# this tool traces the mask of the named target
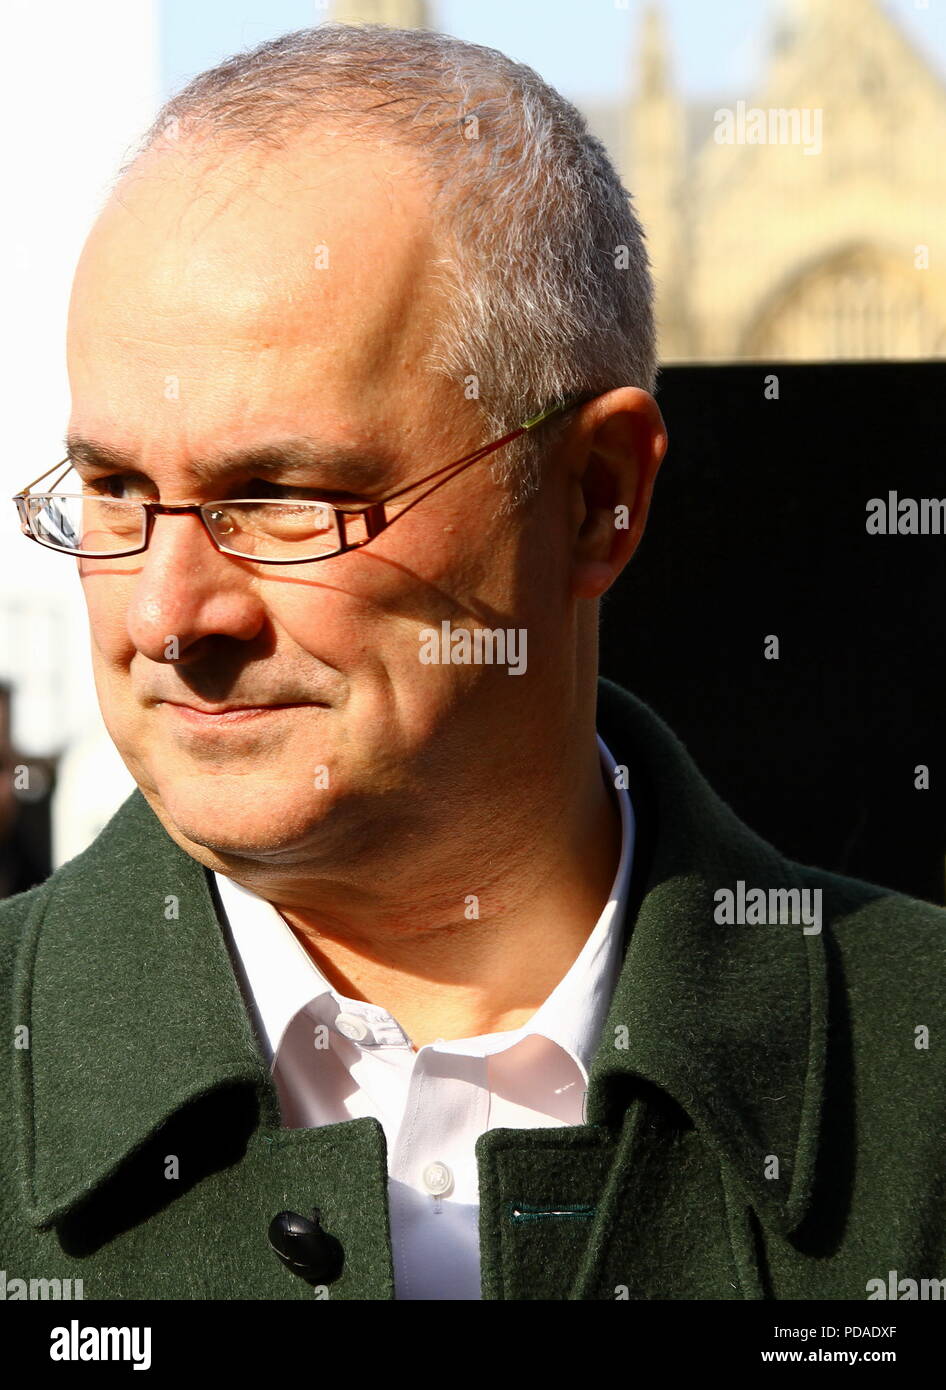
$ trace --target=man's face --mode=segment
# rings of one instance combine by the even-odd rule
[[[147,552],[130,558],[77,561],[89,612],[95,679],[105,722],[135,780],[171,835],[204,862],[219,867],[230,856],[292,864],[356,852],[381,830],[410,832],[413,799],[446,789],[476,747],[484,783],[527,713],[532,683],[552,667],[563,536],[544,532],[540,505],[531,519],[497,517],[500,496],[485,459],[423,500],[366,548],[313,564],[267,566],[218,554],[196,515],[158,516]],[[127,466],[81,464],[84,485],[119,496],[190,502],[254,496],[320,496],[354,504],[391,491],[486,443],[462,389],[420,365],[443,307],[433,271],[439,248],[423,177],[404,153],[326,140],[280,152],[148,156],[111,198],[82,253],[70,308],[68,358],[73,402],[69,433],[130,455]],[[422,663],[420,633],[446,620],[454,627],[529,628],[529,673],[514,677],[498,666]],[[300,437],[355,451],[357,463],[273,472],[225,471],[223,456]],[[187,711],[186,705],[263,707],[235,719]],[[377,466],[374,480],[357,471],[360,463]]]

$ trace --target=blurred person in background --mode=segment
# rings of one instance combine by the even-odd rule
[[[22,892],[43,881],[52,870],[49,855],[49,811],[48,790],[51,779],[51,768],[47,759],[27,761],[15,748],[12,739],[12,715],[13,687],[0,682],[0,898]]]

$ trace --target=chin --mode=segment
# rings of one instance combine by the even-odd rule
[[[220,858],[270,857],[279,859],[305,847],[311,857],[313,842],[328,827],[332,808],[329,793],[284,780],[280,782],[252,776],[203,776],[160,786],[148,799],[172,838],[191,852],[195,845]]]

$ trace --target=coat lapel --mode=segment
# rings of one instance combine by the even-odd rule
[[[642,1076],[670,1094],[709,1137],[749,1199],[772,1228],[785,1235],[801,1222],[811,1195],[823,1093],[826,1022],[826,976],[822,936],[788,923],[727,925],[716,922],[716,891],[723,888],[803,889],[799,869],[744,825],[701,777],[678,739],[653,712],[615,685],[602,681],[600,720],[605,740],[617,760],[631,768],[631,796],[641,807],[641,855],[625,961],[590,1077],[587,1120],[615,1123],[613,1100],[628,1077]],[[778,1177],[766,1159],[778,1158]]]
[[[17,1052],[20,1142],[28,1184],[28,1216],[38,1226],[48,1226],[76,1202],[94,1191],[178,1109],[222,1087],[244,1087],[254,1096],[262,1122],[278,1126],[278,1099],[256,1042],[216,916],[205,871],[170,839],[139,791],[134,792],[90,848],[63,868],[38,899],[22,943],[18,964],[18,1018],[29,1023],[30,1047]]]

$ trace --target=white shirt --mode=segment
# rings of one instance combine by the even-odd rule
[[[332,988],[279,912],[267,901],[219,873],[214,876],[228,921],[224,924],[243,989],[278,1090],[283,1125],[290,1128],[319,1126],[374,1115],[383,1126],[388,1148],[389,1203],[396,1298],[472,1300],[480,1299],[479,1192],[475,1142],[488,1129],[556,1127],[582,1123],[590,1068],[622,962],[621,940],[634,850],[635,818],[628,791],[615,787],[622,821],[622,852],[608,902],[572,966],[528,1022],[515,1030],[427,1044],[415,1053],[405,1032],[383,1007],[348,998]],[[614,759],[597,736],[607,785],[614,786]]]

